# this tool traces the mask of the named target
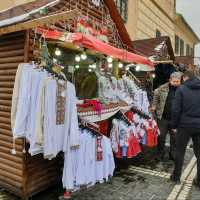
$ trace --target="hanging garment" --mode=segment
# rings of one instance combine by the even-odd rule
[[[74,85],[67,81],[67,86],[65,91],[61,94],[66,98],[65,109],[65,117],[64,124],[57,124],[57,114],[58,114],[56,109],[58,105],[57,104],[57,95],[58,83],[55,79],[48,78],[42,83],[40,90],[40,99],[39,110],[37,118],[36,133],[37,133],[36,142],[39,146],[40,145],[44,146],[44,156],[49,159],[56,156],[60,151],[64,152],[68,150],[68,145],[72,146],[78,146],[80,142],[79,137],[78,119],[77,115],[76,100],[77,102]],[[64,84],[64,82],[60,80],[60,84]]]
[[[13,137],[15,138],[19,138],[23,137],[26,138],[29,128],[30,122],[28,118],[29,116],[30,110],[31,86],[31,77],[33,70],[33,66],[28,64],[26,66],[26,64],[22,66],[19,67],[22,67],[22,72],[19,68],[18,74],[16,79],[16,83],[14,89],[12,104],[11,115],[11,119],[13,128],[12,133],[13,131]]]
[[[153,147],[157,146],[158,142],[158,127],[156,127],[153,121],[149,120],[149,123],[147,128],[147,132],[146,145],[149,147]]]
[[[86,147],[87,142],[86,144],[87,131],[85,130],[80,130],[81,133],[80,138],[80,146],[78,152],[77,159],[78,157],[78,164],[76,172],[76,185],[81,186],[85,184],[86,180],[85,174],[86,170],[90,170],[88,169],[86,169],[85,159],[87,150],[86,152],[87,145]],[[67,179],[67,177],[65,177],[64,176],[63,182],[65,181],[64,179]],[[67,165],[67,158],[65,162]],[[94,157],[95,155],[95,149],[94,151]],[[95,143],[94,144],[95,146]],[[64,168],[65,170],[65,167]]]
[[[118,96],[119,100],[126,102],[129,106],[130,105],[133,103],[133,99],[131,98],[127,88],[125,87],[123,79],[119,79],[117,83],[118,85]]]
[[[113,152],[116,153],[118,152],[119,144],[119,124],[118,120],[114,119],[113,118],[112,125],[114,127],[112,127],[110,135],[111,140],[111,144]]]
[[[115,93],[112,88],[111,83],[108,78],[107,78],[104,76],[100,76],[98,80],[98,86],[99,84],[98,92],[99,94],[98,95],[100,100],[103,101],[107,102],[112,101],[114,101],[115,103],[116,99]]]
[[[104,136],[102,142],[103,150],[104,166],[103,171],[104,169],[104,178],[105,178],[107,182],[110,176],[111,177],[112,177],[115,169],[115,165],[114,158],[111,146],[111,142],[109,138],[105,137]]]
[[[23,63],[19,64],[19,65],[16,73],[14,86],[13,91],[12,99],[11,114],[11,126],[13,131],[14,125],[15,127],[15,122],[16,118],[17,108],[19,97],[20,84],[21,80],[22,72],[24,68],[30,68],[33,66],[28,63]]]
[[[42,152],[42,148],[38,145],[36,143],[36,134],[35,127],[36,129],[36,124],[37,118],[36,120],[37,112],[39,112],[39,92],[38,92],[42,81],[47,78],[47,74],[44,70],[44,72],[36,70],[34,70],[31,75],[31,80],[28,81],[31,81],[31,87],[30,94],[31,92],[30,103],[29,122],[30,127],[26,137],[28,140],[30,144],[29,152],[32,156],[38,154]]]
[[[136,156],[140,153],[141,153],[141,148],[138,141],[133,134],[130,134],[129,141],[128,140],[129,144],[127,152],[127,158],[132,158]]]
[[[90,187],[94,185],[98,182],[103,183],[105,178],[107,181],[110,175],[112,177],[115,167],[114,159],[112,151],[110,139],[103,136],[102,141],[103,156],[102,157],[103,159],[99,161],[96,158],[96,137],[89,131],[80,129],[80,148],[76,149],[70,149],[69,154],[65,151],[65,156],[63,176],[62,181],[63,179],[63,186],[68,190],[72,191],[76,190],[82,186]]]

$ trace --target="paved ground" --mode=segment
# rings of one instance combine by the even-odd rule
[[[121,170],[117,171],[113,179],[108,183],[102,184],[98,184],[94,187],[87,189],[82,189],[82,191],[77,193],[73,195],[72,199],[75,200],[163,200],[168,198],[170,194],[174,189],[175,185],[169,181],[169,176],[173,169],[173,162],[168,160],[167,158],[165,162],[159,162],[154,155],[154,151],[144,150],[146,156],[142,156],[129,162],[130,166],[126,169],[127,161],[125,164],[124,162],[120,163]],[[57,200],[62,193],[61,186],[56,188],[52,188],[30,199],[35,200]],[[193,186],[187,199],[192,200],[200,200],[200,192]],[[17,200],[19,199],[9,194],[4,191],[0,191],[0,200]],[[188,148],[186,155],[184,169],[187,167],[190,161],[193,156],[193,152]],[[179,200],[185,200],[180,198],[179,198]]]

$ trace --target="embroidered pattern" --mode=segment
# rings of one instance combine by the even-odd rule
[[[64,124],[65,120],[65,113],[66,97],[66,91],[67,83],[65,82],[62,84],[58,82],[57,83],[57,88],[56,105],[56,124],[59,125]]]

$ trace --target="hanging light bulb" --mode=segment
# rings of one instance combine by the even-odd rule
[[[153,72],[152,77],[154,80],[156,77],[156,76]]]
[[[92,69],[88,69],[89,72],[92,72]]]
[[[58,48],[56,48],[55,53],[56,56],[61,56],[61,50]]]
[[[93,64],[92,67],[94,69],[96,69],[97,66],[95,65],[97,64]]]
[[[75,61],[78,62],[80,62],[81,58],[79,55],[76,55],[75,57]]]
[[[139,72],[140,70],[140,66],[138,64],[136,67],[136,71]]]
[[[110,62],[108,65],[109,68],[112,68],[113,66],[112,62],[111,64]]]
[[[123,68],[123,64],[121,63],[119,63],[119,68]]]
[[[81,58],[82,60],[86,60],[87,58],[87,54],[85,52],[81,54]]]
[[[75,65],[75,68],[78,69],[81,67],[79,65]]]
[[[113,62],[113,58],[112,57],[108,57],[107,60],[108,63],[112,63]]]

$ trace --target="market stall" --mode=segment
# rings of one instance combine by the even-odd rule
[[[152,146],[156,146],[156,136],[158,132],[156,124],[150,117],[148,110],[148,101],[146,97],[146,93],[135,84],[133,77],[126,73],[130,70],[127,66],[131,63],[145,64],[153,69],[153,65],[148,59],[133,52],[130,40],[124,27],[123,32],[119,29],[123,24],[114,8],[114,2],[110,0],[100,1],[82,1],[72,2],[68,0],[54,1],[46,0],[27,4],[15,9],[6,11],[8,18],[1,21],[0,36],[0,159],[0,186],[23,198],[29,197],[59,182],[63,175],[63,187],[68,190],[74,190],[73,179],[68,176],[70,168],[68,164],[71,156],[66,148],[69,143],[63,144],[52,151],[45,146],[45,138],[51,133],[64,133],[60,130],[51,131],[52,123],[40,123],[48,116],[44,110],[48,109],[46,105],[53,103],[53,95],[57,94],[56,105],[60,105],[54,115],[48,115],[56,117],[56,125],[64,125],[66,118],[70,128],[64,128],[72,136],[70,145],[75,147],[80,145],[77,138],[77,124],[84,129],[95,135],[96,141],[99,148],[93,161],[103,161],[101,148],[104,143],[107,148],[112,140],[112,149],[118,158],[136,156],[140,151],[138,142]],[[100,181],[113,173],[113,167],[106,175],[100,176],[95,181],[89,176],[86,181],[75,179],[80,183]],[[52,78],[52,89],[42,85],[42,78]],[[121,139],[122,143],[116,138],[117,130],[131,132],[128,138],[126,133]],[[30,127],[32,122],[42,129],[36,131],[31,128],[24,132],[22,127]],[[65,165],[62,169],[63,159],[59,156],[59,152],[65,152]],[[66,79],[68,84],[66,102],[64,91]],[[70,102],[66,110],[72,109],[69,113],[62,109],[64,104]],[[34,105],[41,97],[46,104]],[[45,88],[45,95],[39,92],[41,88]],[[128,148],[126,140],[135,148]],[[90,144],[96,144],[90,136]],[[37,135],[41,131],[47,135]],[[54,87],[60,85],[58,92]],[[66,139],[64,134],[61,142]],[[79,100],[77,103],[75,91]],[[32,119],[42,119],[36,122]],[[108,128],[103,130],[106,123]],[[87,127],[88,123],[94,127]],[[38,149],[38,143],[42,148]],[[25,100],[21,98],[24,94]],[[83,132],[82,137],[86,138]],[[29,14],[25,13],[28,9]],[[132,97],[136,94],[137,98]]]
[[[148,83],[152,82],[151,90],[153,91],[155,89],[161,85],[167,82],[169,78],[171,73],[177,70],[175,65],[174,63],[175,59],[174,52],[172,46],[171,39],[167,36],[163,36],[161,37],[153,38],[142,40],[133,41],[133,45],[135,49],[136,52],[149,58],[155,65],[154,71],[148,70],[149,69],[144,70],[143,67],[139,67],[135,70],[136,72],[136,76],[142,81],[144,85],[147,85],[147,89],[149,85]]]

